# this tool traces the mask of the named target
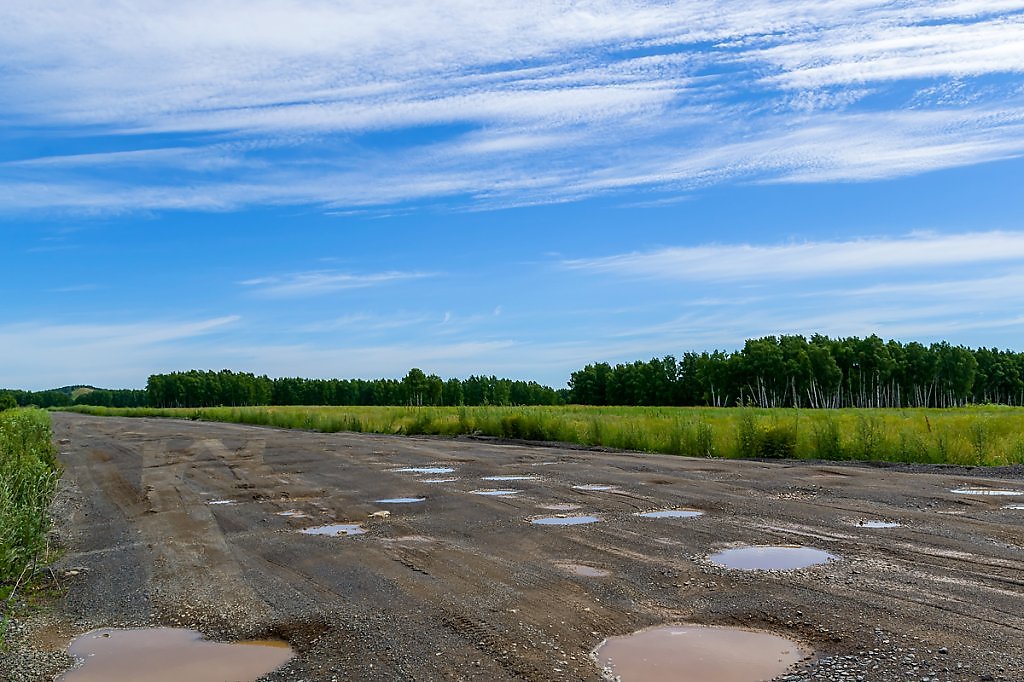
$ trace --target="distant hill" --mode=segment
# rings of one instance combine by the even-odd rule
[[[62,393],[70,396],[73,400],[82,395],[87,394],[99,389],[95,387],[86,385],[72,385],[53,389],[51,389],[52,391]]]

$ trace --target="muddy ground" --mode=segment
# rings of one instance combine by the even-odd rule
[[[60,649],[70,636],[98,626],[190,626],[218,639],[283,637],[299,655],[267,680],[600,680],[589,654],[603,638],[670,621],[721,624],[768,630],[801,642],[815,654],[783,680],[1024,680],[1024,510],[1004,508],[1024,497],[970,496],[949,492],[963,486],[1024,489],[1021,468],[884,467],[856,464],[714,460],[477,441],[300,432],[225,424],[53,414],[65,471],[57,524],[66,552],[55,570],[67,592],[48,615],[29,620],[26,631],[36,648]],[[745,544],[797,544],[819,548],[842,558],[837,562],[791,572],[746,572],[721,569],[707,559],[715,551]],[[530,518],[558,513],[542,505],[579,504],[578,512],[600,515],[601,523],[565,527],[532,525]],[[368,532],[347,538],[300,535],[298,529],[334,522],[362,522]],[[637,517],[636,512],[675,507],[701,509],[699,518],[658,520]],[[453,474],[429,475],[393,471],[404,466],[453,466]],[[608,577],[576,576],[566,562],[606,569]],[[857,526],[859,520],[897,520],[901,527],[871,530]],[[469,493],[486,487],[521,490],[510,497],[487,497]],[[386,505],[373,500],[402,496],[426,497],[422,503]],[[537,475],[533,480],[484,481],[484,475]],[[613,484],[613,491],[577,491],[578,484]],[[457,478],[449,483],[426,483],[429,478]],[[387,508],[389,519],[367,517]],[[293,509],[307,517],[278,515]]]

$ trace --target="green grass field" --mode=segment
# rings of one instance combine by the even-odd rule
[[[44,554],[49,523],[48,508],[54,494],[59,476],[52,439],[49,414],[39,409],[17,409],[0,412],[0,586],[9,581],[16,580],[31,563]]]
[[[748,408],[560,407],[479,407],[457,408],[408,407],[275,407],[176,409],[81,407],[73,410],[96,415],[170,417],[241,423],[332,432],[343,431],[415,435],[420,434],[449,436],[472,434],[695,456],[795,458],[837,460],[867,460],[974,465],[999,465],[1024,463],[1024,409],[990,406],[940,410],[926,409],[767,410]]]

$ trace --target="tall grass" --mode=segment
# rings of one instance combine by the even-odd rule
[[[79,406],[74,411],[100,415],[171,417],[253,424],[331,432],[343,431],[451,436],[473,434],[505,438],[550,441],[693,456],[876,460],[973,465],[1000,465],[1024,462],[1024,408],[986,406],[950,409],[868,409],[814,410],[733,408],[592,407],[588,406],[542,407],[281,407],[166,409],[141,408],[123,409]]]
[[[59,477],[48,414],[40,409],[0,411],[0,585],[18,579],[29,565],[45,551],[49,523],[48,508],[54,494]]]

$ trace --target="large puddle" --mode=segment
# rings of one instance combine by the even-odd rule
[[[684,509],[671,509],[667,510],[660,510],[638,513],[634,514],[644,518],[691,518],[703,515],[703,511]]]
[[[723,567],[741,570],[793,570],[826,563],[833,560],[838,560],[838,557],[821,550],[799,546],[748,546],[723,551],[711,556],[709,560]]]
[[[452,467],[435,466],[431,467],[407,467],[394,470],[396,472],[407,473],[430,474],[447,474],[452,473],[456,470]]]
[[[292,651],[285,642],[241,642],[232,644],[205,641],[200,633],[186,629],[153,628],[133,630],[103,629],[84,634],[74,639],[69,646],[68,653],[83,661],[80,666],[69,671],[59,678],[60,682],[177,682],[184,680],[190,682],[250,682],[280,667],[292,657]]]
[[[375,500],[376,503],[383,504],[395,504],[416,503],[425,501],[426,497],[397,497],[395,498],[387,498]]]
[[[333,536],[344,536],[364,534],[367,531],[359,524],[351,523],[353,524],[333,524],[303,529],[299,531],[303,534]]]
[[[471,491],[472,494],[486,496],[509,496],[517,494],[522,491],[509,489],[483,489],[481,490],[475,490]]]
[[[962,488],[951,490],[951,493],[968,495],[991,496],[1024,496],[1024,490],[997,489],[977,488]]]
[[[576,515],[572,516],[566,515],[565,516],[543,517],[531,519],[531,523],[538,525],[580,525],[594,523],[601,521],[600,517],[588,515]]]
[[[594,657],[602,668],[623,682],[759,682],[776,678],[805,656],[794,642],[776,635],[731,628],[690,625],[651,628],[626,636],[608,638],[594,652]]]

